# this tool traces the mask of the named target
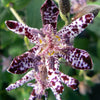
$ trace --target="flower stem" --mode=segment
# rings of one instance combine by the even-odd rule
[[[19,22],[25,24],[24,22],[19,15],[14,8],[10,6],[9,8],[11,12]],[[24,38],[25,44],[28,50],[29,50],[29,41],[27,37],[25,35]]]
[[[29,41],[27,37],[25,35],[24,38],[25,44],[28,50],[30,49],[29,45]]]
[[[10,10],[17,20],[21,23],[26,24],[24,22],[15,10],[14,8],[10,7],[9,8]]]
[[[65,15],[64,16],[60,10],[60,15],[61,19],[65,22],[65,26],[69,25],[68,24],[68,21]]]
[[[83,75],[85,81],[90,81],[91,79],[91,77],[87,76],[85,71],[84,70],[80,70],[79,75]]]

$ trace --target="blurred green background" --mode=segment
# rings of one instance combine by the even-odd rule
[[[40,10],[41,5],[43,4],[45,0],[0,0],[0,100],[28,100],[30,94],[32,90],[32,88],[25,85],[17,89],[13,90],[9,92],[6,91],[5,88],[12,83],[13,83],[20,79],[23,75],[16,75],[9,73],[6,71],[9,66],[10,63],[14,57],[19,55],[27,51],[27,48],[25,44],[24,39],[22,36],[17,35],[10,31],[9,31],[5,25],[5,21],[8,20],[17,20],[10,10],[9,6],[13,6],[13,7],[17,12],[25,23],[29,26],[36,28],[40,28],[42,27],[42,23],[41,19]],[[93,62],[93,69],[88,71],[82,71],[73,69],[69,67],[66,67],[66,65],[62,63],[60,65],[60,70],[66,74],[67,74],[74,77],[80,81],[79,88],[78,90],[74,91],[64,85],[65,90],[64,91],[61,97],[62,97],[62,100],[100,100],[100,12],[97,17],[95,19],[92,24],[88,26],[84,32],[74,39],[74,46],[81,49],[88,51],[92,58]],[[49,88],[48,93],[48,100],[55,100],[55,98],[51,90]],[[64,24],[64,23],[59,16],[58,21],[58,31]],[[88,4],[95,4],[100,5],[100,0],[92,0],[88,1]],[[30,44],[30,49],[33,45],[35,44]]]

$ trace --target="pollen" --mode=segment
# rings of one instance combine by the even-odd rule
[[[41,41],[43,40],[39,39],[40,44],[43,42]]]
[[[50,54],[53,55],[55,52],[54,51]]]
[[[61,40],[59,36],[57,35],[55,36],[58,40],[59,42]]]
[[[56,52],[53,51],[51,52],[49,52],[48,55],[51,56]]]

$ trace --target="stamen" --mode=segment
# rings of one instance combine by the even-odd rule
[[[40,44],[42,44],[42,40],[40,38],[39,40]]]
[[[61,40],[59,36],[57,35],[55,36],[58,40],[59,42]]]

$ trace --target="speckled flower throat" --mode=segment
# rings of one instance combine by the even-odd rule
[[[64,89],[63,83],[74,90],[77,89],[79,83],[78,80],[71,77],[63,73],[59,70],[59,64],[60,58],[63,58],[71,67],[76,69],[87,70],[92,68],[93,64],[90,56],[87,52],[87,51],[76,48],[72,45],[72,43],[75,37],[83,31],[88,25],[88,24],[92,22],[94,18],[94,14],[92,13],[87,14],[78,19],[77,19],[67,26],[65,26],[60,30],[57,33],[57,20],[59,12],[58,8],[53,1],[54,0],[46,0],[42,6],[40,12],[41,10],[41,15],[43,23],[43,28],[40,29],[40,30],[36,28],[32,28],[24,24],[18,23],[20,22],[10,20],[5,22],[9,30],[10,30],[18,34],[24,35],[25,36],[32,42],[36,44],[32,49],[17,57],[15,57],[10,66],[8,70],[10,72],[14,74],[22,74],[29,70],[27,69],[33,68],[27,74],[15,83],[10,85],[5,89],[8,91],[18,88],[18,87],[23,85],[23,84],[35,79],[37,81],[34,83],[29,83],[26,85],[33,87],[33,90],[29,98],[29,100],[36,100],[36,98],[41,98],[43,94],[46,98],[47,96],[45,92],[46,89],[51,88],[56,98],[56,100],[61,100],[60,94],[61,95]]]

